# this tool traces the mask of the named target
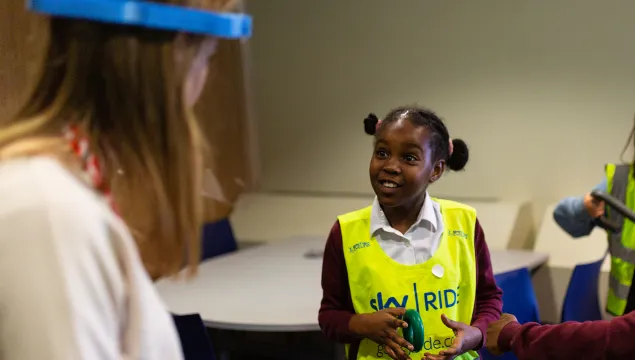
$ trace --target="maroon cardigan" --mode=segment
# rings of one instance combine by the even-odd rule
[[[318,318],[322,331],[327,338],[333,341],[352,344],[348,359],[356,359],[360,339],[349,331],[349,321],[355,313],[352,301],[348,280],[348,274],[344,257],[341,229],[339,222],[335,222],[331,230],[326,243],[323,261],[322,280],[323,296]],[[483,335],[483,341],[480,347],[484,344],[487,326],[500,317],[502,306],[502,291],[496,284],[494,279],[489,251],[482,228],[477,219],[474,234],[477,278],[475,307],[471,325],[480,329]]]
[[[511,348],[519,360],[540,359],[548,360],[563,359],[614,360],[630,360],[635,359],[635,310],[626,315],[614,318],[610,321],[569,322],[553,325],[540,325],[536,323],[528,323],[521,325],[515,322],[504,327],[498,339],[498,346],[507,351]]]

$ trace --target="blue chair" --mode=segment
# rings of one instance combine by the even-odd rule
[[[494,276],[498,285],[503,291],[503,312],[515,315],[520,323],[535,322],[539,322],[539,309],[529,270],[525,268],[511,271]]]
[[[561,316],[561,322],[572,321],[576,321],[580,322],[598,320],[602,320],[602,313],[599,301],[598,288],[599,290],[599,276],[604,258],[591,263],[576,265],[570,279],[566,294],[564,300]]]
[[[213,223],[204,224],[202,238],[202,261],[211,258],[237,250],[237,243],[232,229],[231,224],[227,218],[225,218]]]
[[[527,268],[523,268],[496,275],[495,276],[496,283],[503,290],[503,312],[515,315],[520,323],[535,322],[539,322],[539,313],[537,301],[531,278],[531,274]],[[498,356],[494,356],[485,349],[481,349],[481,353],[483,360],[495,359],[510,360],[517,360],[516,356],[511,352]]]
[[[173,313],[173,319],[178,331],[185,360],[216,360],[214,349],[208,337],[206,329],[199,314],[175,315]]]

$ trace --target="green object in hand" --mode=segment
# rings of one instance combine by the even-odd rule
[[[414,347],[413,352],[417,353],[422,350],[424,343],[424,328],[420,314],[415,310],[409,309],[404,313],[403,319],[408,325],[408,327],[402,329],[404,339]]]

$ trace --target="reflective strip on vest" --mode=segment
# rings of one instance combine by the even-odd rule
[[[614,295],[620,299],[626,300],[628,296],[630,289],[630,287],[620,283],[614,276],[610,276],[609,279],[609,287],[613,292]]]
[[[608,208],[607,211],[607,217],[615,223],[620,225],[620,231],[615,233],[608,231],[609,248],[609,252],[611,256],[611,270],[609,280],[609,291],[607,303],[607,311],[612,314],[618,316],[623,314],[626,304],[632,282],[633,272],[635,268],[635,250],[627,245],[634,245],[634,239],[623,239],[623,235],[627,232],[626,236],[633,237],[632,231],[633,227],[631,221],[625,221],[622,215]],[[631,182],[631,164],[626,164],[616,165],[608,164],[606,170],[608,184],[611,195],[631,208],[634,204],[629,204],[631,200],[628,195],[629,185],[634,186]]]
[[[609,219],[620,225],[620,232],[618,233],[609,232],[609,251],[611,256],[619,258],[630,263],[635,263],[635,250],[624,247],[622,243],[622,232],[624,220],[623,216],[617,212],[608,210],[608,215]],[[619,200],[623,203],[626,203],[626,191],[629,179],[630,165],[619,165],[615,167],[611,191],[611,195]]]

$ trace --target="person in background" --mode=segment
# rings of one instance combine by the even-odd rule
[[[488,327],[486,345],[487,349],[494,354],[512,351],[519,360],[531,360],[535,359],[554,360],[584,359],[589,360],[631,360],[635,358],[635,312],[631,312],[626,315],[617,317],[609,321],[605,320],[584,322],[569,322],[553,325],[542,325],[534,323],[519,324],[514,316],[509,314],[503,314],[500,319],[491,323]]]
[[[381,122],[372,114],[364,121],[366,133],[376,136],[369,169],[370,181],[376,196],[372,206],[339,216],[331,230],[325,246],[322,274],[323,296],[319,313],[319,325],[328,339],[346,344],[347,359],[374,359],[388,356],[394,359],[474,359],[478,357],[477,350],[484,344],[487,326],[501,315],[502,295],[494,280],[488,248],[474,209],[456,202],[432,198],[427,191],[429,185],[439,180],[446,169],[460,172],[468,161],[468,147],[462,140],[450,138],[447,128],[436,114],[426,109],[405,107],[393,110]],[[424,349],[416,354],[398,331],[407,324],[398,318],[404,314],[405,308],[416,309],[421,315],[425,328]]]
[[[208,61],[217,46],[215,36],[53,16],[49,24],[50,38],[34,89],[17,115],[0,129],[0,356],[5,360],[66,360],[70,359],[111,360],[130,359],[159,360],[180,360],[183,356],[178,336],[171,318],[153,286],[152,279],[174,275],[186,266],[190,275],[195,275],[199,259],[202,218],[202,136],[191,111],[206,81]],[[226,1],[163,0],[150,3],[140,2],[135,5],[170,6],[169,13],[177,15],[187,12],[198,19],[214,15],[201,8],[222,10]],[[91,10],[97,2],[74,1],[74,15],[82,7]],[[120,6],[119,2],[106,1],[101,6]]]
[[[635,290],[632,286],[635,265],[635,225],[630,221],[620,217],[616,219],[621,227],[621,232],[617,233],[607,231],[609,242],[609,253],[611,257],[611,267],[606,309],[611,315],[616,316],[628,313],[635,309]],[[580,197],[568,197],[560,201],[554,210],[553,217],[556,223],[566,232],[574,238],[588,236],[596,226],[596,219],[605,215],[605,203],[592,197],[590,192]],[[599,191],[609,193],[635,211],[635,181],[633,169],[633,162],[624,164],[607,164],[605,168],[605,178],[591,191]],[[634,139],[635,129],[634,125],[622,155]],[[609,217],[616,216],[609,211]]]
[[[625,247],[634,248],[634,229],[631,221],[623,221],[621,234],[609,233],[609,237],[612,260],[609,296],[607,305],[608,311],[615,315],[626,314],[615,317],[609,321],[568,322],[555,325],[542,325],[535,323],[519,324],[512,314],[503,314],[500,319],[490,324],[487,331],[486,347],[494,354],[512,351],[519,360],[540,359],[581,359],[596,360],[605,359],[618,360],[635,359],[635,312],[632,311],[635,300],[632,293],[631,280],[633,259],[623,259],[623,255],[630,253],[618,251]],[[581,197],[572,197],[561,200],[554,212],[554,220],[568,233],[574,237],[588,236],[595,226],[595,219],[606,214],[604,202],[595,200],[589,193]],[[609,192],[625,203],[630,209],[635,209],[634,181],[632,164],[618,165],[609,164],[606,168],[606,178],[594,190]],[[634,126],[623,153],[634,138],[635,130]]]

